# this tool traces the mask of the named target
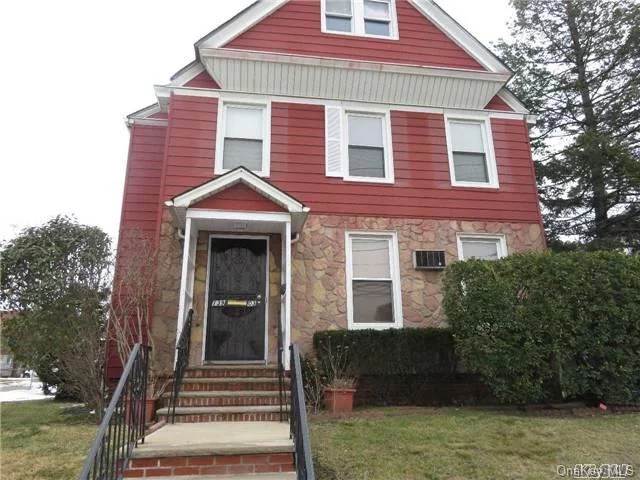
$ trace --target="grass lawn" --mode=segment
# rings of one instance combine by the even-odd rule
[[[92,441],[97,431],[97,426],[92,419],[88,419],[86,414],[72,414],[64,413],[64,409],[72,405],[46,400],[41,401],[13,402],[1,404],[0,445],[0,479],[5,480],[67,480],[77,478]]]
[[[624,463],[633,465],[635,476],[640,476],[640,414],[611,415],[583,418],[574,417],[554,418],[465,409],[444,408],[434,409],[412,410],[413,414],[400,414],[401,409],[370,410],[373,416],[366,416],[332,420],[315,418],[311,422],[311,440],[318,480],[461,479],[561,479],[556,470],[557,465]]]

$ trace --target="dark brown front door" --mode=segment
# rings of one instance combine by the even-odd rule
[[[222,238],[213,238],[211,242],[211,256],[209,278],[209,298],[205,361],[256,361],[265,359],[265,317],[267,241],[262,239]]]

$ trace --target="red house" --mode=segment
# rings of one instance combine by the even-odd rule
[[[514,73],[431,0],[276,0],[258,1],[195,43],[196,59],[176,73],[168,84],[156,87],[158,102],[127,117],[131,136],[119,238],[136,231],[152,237],[159,254],[151,327],[166,365],[172,369],[175,344],[190,308],[194,308],[190,365],[222,362],[275,364],[277,357],[277,331],[282,327],[285,347],[294,341],[308,350],[316,330],[442,326],[446,323],[442,310],[441,267],[469,256],[492,259],[517,252],[546,248],[528,134],[529,111],[504,87]],[[119,251],[119,269],[135,253]]]

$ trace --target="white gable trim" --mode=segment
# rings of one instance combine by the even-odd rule
[[[433,23],[450,38],[483,66],[490,71],[498,73],[507,73],[512,74],[512,71],[483,44],[458,23],[432,0],[409,0],[423,15]]]
[[[242,166],[228,173],[212,180],[176,197],[165,204],[171,206],[178,208],[188,208],[194,204],[230,187],[240,182],[245,184],[257,192],[281,206],[291,213],[296,213],[310,211],[303,204],[247,170]]]
[[[196,61],[191,64],[185,67],[180,71],[173,77],[172,77],[170,85],[175,86],[183,86],[191,80],[201,73],[205,71],[204,66],[198,61]]]
[[[498,97],[502,99],[514,112],[525,114],[529,114],[530,112],[525,106],[515,95],[505,88],[504,88],[498,93]]]
[[[168,119],[155,118],[151,118],[152,115],[162,112],[159,104],[153,104],[127,116],[125,122],[128,126],[135,125],[162,126],[166,126],[168,123]]]
[[[198,41],[195,45],[197,51],[201,48],[219,48],[225,45],[243,33],[269,16],[275,11],[287,3],[288,0],[259,0],[237,15],[232,19],[219,27]]]

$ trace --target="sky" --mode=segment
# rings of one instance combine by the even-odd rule
[[[107,2],[91,2],[84,0],[34,0],[30,1],[4,1],[0,7],[0,86],[2,90],[0,115],[0,241],[11,239],[24,227],[41,224],[59,214],[74,215],[80,223],[99,226],[116,240],[120,215],[129,137],[124,121],[126,115],[155,102],[153,86],[166,83],[175,72],[194,59],[194,42],[252,2],[248,0],[183,0],[179,2],[160,0],[111,0]],[[508,35],[506,24],[512,14],[507,0],[436,0],[441,7],[485,44]]]

